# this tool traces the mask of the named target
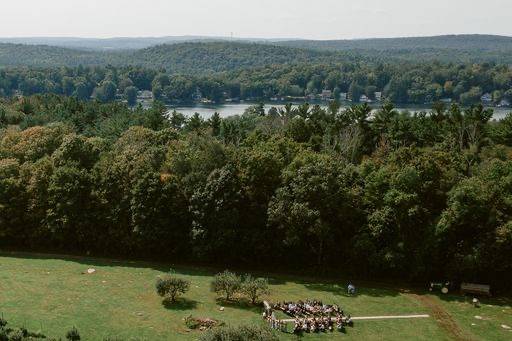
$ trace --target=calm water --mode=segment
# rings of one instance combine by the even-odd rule
[[[170,110],[175,110],[187,116],[191,116],[196,112],[206,119],[210,118],[217,111],[221,117],[226,117],[243,114],[246,109],[250,107],[254,103],[237,103],[235,104],[213,105],[201,105],[177,107],[171,107]],[[512,108],[493,108],[494,112],[494,116],[493,118],[498,120],[503,118],[507,113],[512,112]],[[432,109],[426,106],[425,107],[413,106],[405,106],[397,108],[399,111],[408,110],[412,112],[429,111]],[[272,107],[280,108],[284,107],[285,104],[269,103],[265,105],[265,110],[268,111]]]

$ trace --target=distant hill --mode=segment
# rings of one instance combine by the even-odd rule
[[[167,44],[178,44],[186,42],[217,42],[221,41],[248,42],[275,42],[286,41],[287,39],[239,38],[220,37],[202,36],[167,36],[165,37],[137,37],[99,38],[84,38],[62,37],[37,37],[15,38],[0,38],[0,43],[35,45],[44,45],[84,50],[97,50],[101,51],[128,50],[144,49],[153,46]]]
[[[44,67],[67,66],[90,65],[102,65],[108,63],[110,56],[103,53],[78,50],[51,46],[39,45],[5,44],[0,44],[0,67],[11,66],[29,66]]]
[[[507,51],[512,50],[512,37],[489,35],[447,35],[443,36],[421,37],[389,38],[360,39],[354,40],[303,40],[283,41],[278,44],[284,46],[303,48],[335,51],[354,50],[392,50],[415,49],[454,49],[458,50],[475,49],[480,50]]]
[[[176,42],[169,44],[162,44],[141,49],[127,49],[113,48],[112,50],[76,49],[55,46],[0,43],[0,67],[24,66],[51,67],[89,65],[138,65],[155,69],[164,68],[173,73],[187,73],[191,74],[220,72],[259,67],[276,64],[317,63],[335,63],[345,61],[363,61],[372,63],[389,62],[407,62],[411,63],[436,61],[466,63],[494,62],[512,64],[512,38],[498,36],[466,35],[464,36],[446,36],[419,38],[403,38],[329,41],[275,41],[245,42],[220,41]],[[126,42],[118,46],[128,46]]]
[[[282,46],[325,51],[350,51],[365,56],[379,56],[383,58],[434,60],[462,62],[475,62],[492,61],[508,63],[512,63],[512,37],[489,35],[445,35],[443,36],[399,38],[385,38],[350,40],[298,40],[277,42],[278,45]]]
[[[134,65],[157,69],[164,68],[173,73],[186,73],[191,74],[220,72],[278,64],[327,62],[339,59],[341,53],[299,49],[268,44],[225,42],[198,42],[196,43],[187,43],[158,45],[145,49],[107,52],[99,51],[88,51],[40,45],[0,44],[0,67],[19,66],[51,67],[89,65],[104,65],[109,64],[118,66],[129,65]]]
[[[133,64],[144,66],[158,66],[167,68],[171,72],[193,73],[198,72],[219,72],[277,64],[302,63],[329,62],[341,58],[341,54],[337,53],[293,48],[267,44],[224,42],[210,42],[208,43],[187,43],[171,45],[161,45],[136,51],[126,58]]]

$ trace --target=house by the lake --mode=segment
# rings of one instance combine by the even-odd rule
[[[359,102],[364,103],[370,103],[372,102],[370,98],[369,97],[365,95],[361,95],[359,101]]]
[[[491,94],[489,93],[485,93],[485,94],[481,96],[481,100],[484,104],[488,104],[493,102],[493,98]]]
[[[328,100],[332,99],[332,97],[333,95],[331,90],[323,90],[321,94],[321,95],[322,100]]]

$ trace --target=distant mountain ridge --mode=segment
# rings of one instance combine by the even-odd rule
[[[512,37],[475,35],[402,38],[322,41],[301,40],[289,41],[229,41],[208,37],[206,41],[197,40],[153,45],[141,49],[127,48],[130,39],[146,39],[143,44],[155,43],[164,38],[155,38],[151,41],[146,38],[125,38],[129,41],[116,40],[118,45],[126,48],[96,49],[87,49],[84,44],[82,49],[58,46],[25,44],[0,43],[0,67],[26,66],[39,67],[53,67],[87,65],[113,65],[117,66],[136,65],[157,69],[164,68],[173,73],[211,73],[253,68],[276,64],[313,63],[338,63],[346,61],[360,61],[373,63],[392,62],[401,62],[416,63],[436,61],[462,63],[477,63],[488,62],[512,65]],[[182,39],[201,39],[201,37],[182,37]]]
[[[336,51],[355,50],[392,50],[415,49],[447,49],[464,50],[468,49],[489,50],[508,51],[512,50],[512,37],[492,35],[482,35],[474,34],[472,35],[448,35],[424,37],[383,38],[377,38],[350,40],[296,40],[279,42],[279,45],[291,47],[310,48],[322,50]]]
[[[85,50],[98,50],[102,51],[123,50],[131,50],[142,49],[158,45],[169,44],[177,44],[189,42],[259,42],[277,43],[283,41],[294,41],[289,39],[242,38],[234,38],[219,36],[220,37],[208,36],[166,36],[164,37],[127,37],[105,38],[89,38],[67,37],[32,37],[10,38],[0,38],[0,43],[32,45],[44,45]]]
[[[202,36],[198,35],[182,36],[147,37],[86,38],[70,37],[40,37],[0,38],[0,43],[22,44],[29,45],[44,45],[77,49],[110,51],[115,50],[128,50],[141,49],[164,44],[178,44],[188,42],[237,42],[277,44],[283,46],[335,51],[354,50],[396,50],[416,48],[423,49],[454,49],[463,50],[467,49],[508,50],[512,49],[512,37],[493,35],[465,34],[463,35],[445,35],[425,37],[372,38],[361,39],[327,40],[288,39],[284,38],[269,39],[263,38],[233,38],[222,36]]]

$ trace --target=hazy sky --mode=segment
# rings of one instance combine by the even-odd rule
[[[512,0],[288,0],[74,0],[2,0],[0,7],[0,37],[40,36],[68,36],[91,37],[137,36],[195,35],[229,36],[231,32],[238,37],[263,37],[267,38],[290,37],[299,37],[315,39],[331,39],[377,37],[416,36],[461,33],[498,34],[512,36]]]

